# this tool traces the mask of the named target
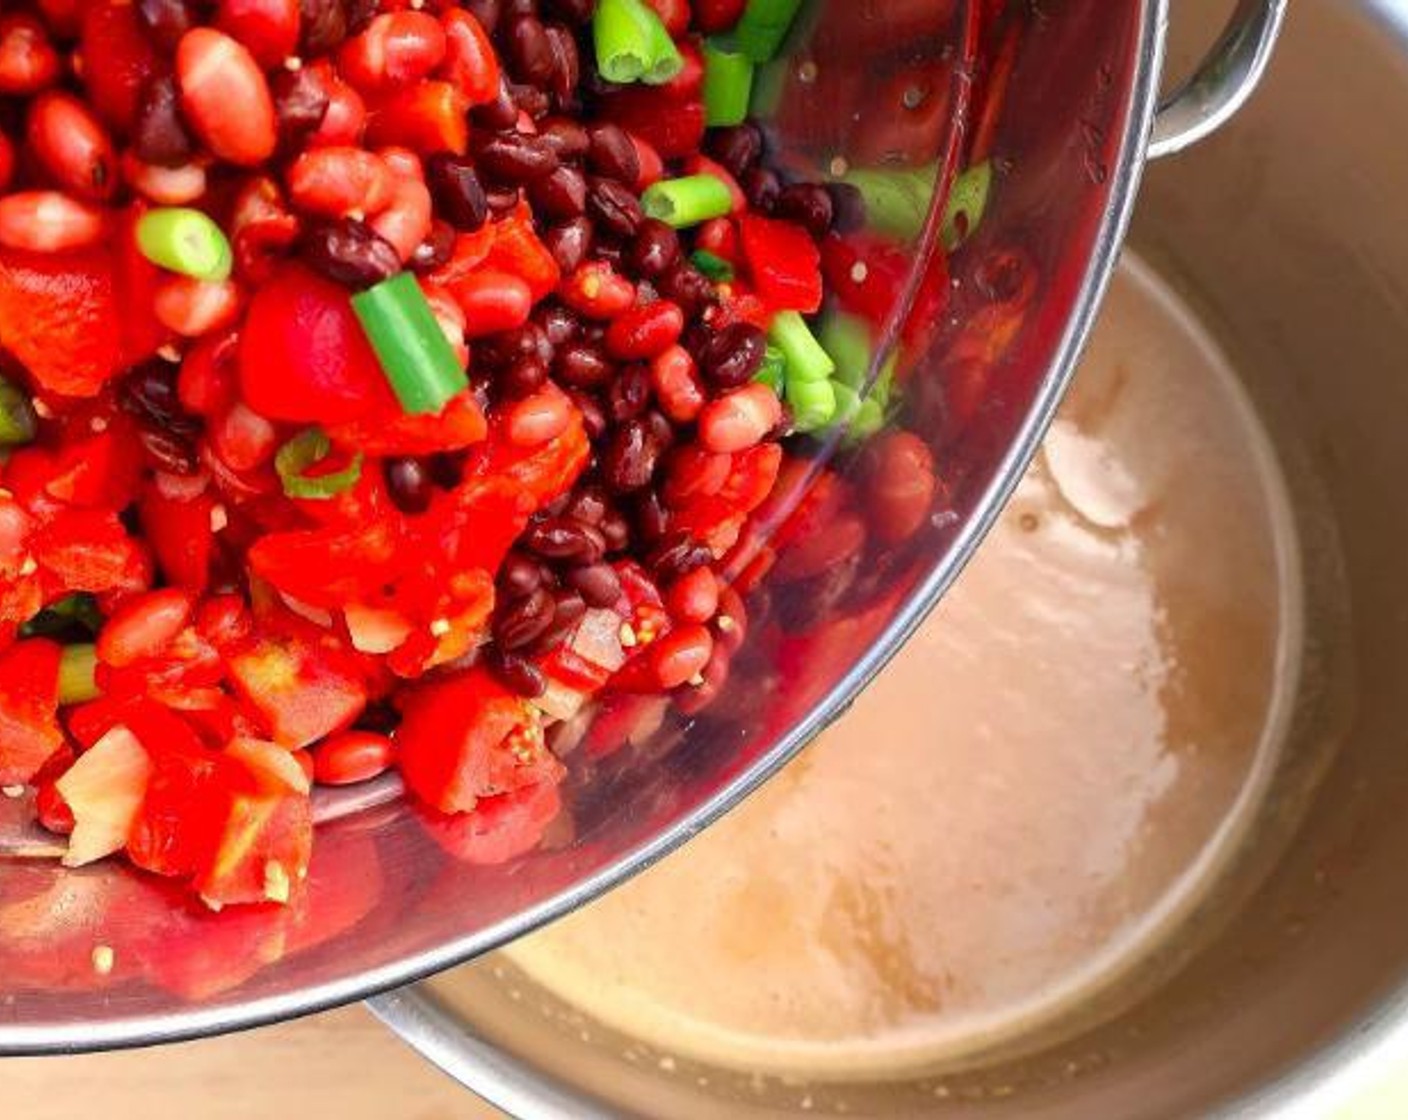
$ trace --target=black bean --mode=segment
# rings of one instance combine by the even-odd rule
[[[463,480],[465,455],[461,452],[439,452],[429,457],[426,464],[432,480],[436,486],[446,490],[452,490],[459,486]]]
[[[596,8],[596,0],[549,0],[548,6],[552,12],[570,23],[584,24],[591,20]]]
[[[546,384],[549,375],[547,365],[535,357],[523,356],[514,360],[502,371],[496,382],[500,390],[506,397],[518,399],[536,392]]]
[[[702,372],[712,384],[725,389],[738,387],[750,381],[760,368],[766,355],[767,338],[762,329],[742,321],[730,324],[711,336],[708,341],[696,355]]]
[[[138,438],[148,457],[157,468],[175,475],[188,476],[196,474],[200,467],[199,454],[193,441],[184,435],[168,430],[142,426],[138,432]]]
[[[763,152],[763,137],[760,129],[748,122],[740,125],[710,130],[706,139],[706,151],[737,179],[746,175],[758,164]]]
[[[580,388],[594,388],[606,383],[612,372],[611,364],[599,348],[583,340],[560,348],[554,363],[554,370],[557,377],[566,384]]]
[[[589,564],[599,562],[605,553],[605,541],[596,527],[568,518],[550,518],[529,527],[522,538],[524,546],[534,553],[548,559],[568,561],[574,564]]]
[[[593,124],[589,129],[590,144],[588,154],[589,167],[598,175],[628,185],[634,185],[640,177],[640,165],[639,156],[628,134],[617,125],[610,123]]]
[[[578,122],[566,117],[550,117],[539,126],[539,134],[542,141],[553,149],[562,161],[578,161],[585,156],[589,147],[589,139],[586,129]]]
[[[834,210],[831,196],[823,185],[810,183],[799,183],[784,187],[777,198],[774,210],[776,216],[802,224],[815,239],[822,239],[831,231],[834,218]]]
[[[538,562],[520,552],[515,551],[508,554],[500,568],[497,579],[498,587],[510,598],[521,598],[535,592],[543,583],[543,568]]]
[[[514,186],[550,175],[559,165],[558,157],[552,148],[536,137],[519,132],[502,132],[490,135],[477,144],[475,152],[478,167],[481,171],[499,182]]]
[[[650,483],[659,460],[659,445],[651,437],[646,424],[640,419],[631,419],[622,424],[614,433],[601,455],[600,467],[604,480],[614,493],[630,493],[641,490]]]
[[[594,239],[591,223],[586,218],[579,218],[548,229],[543,242],[565,276],[573,273],[586,261]]]
[[[416,272],[430,272],[440,267],[450,260],[454,250],[456,237],[454,227],[444,220],[438,218],[433,221],[430,234],[413,252],[408,264]]]
[[[177,167],[189,162],[195,152],[195,145],[182,117],[180,109],[180,94],[174,78],[169,75],[159,75],[148,81],[141,92],[133,133],[133,147],[139,159],[146,163],[166,167]]]
[[[614,606],[620,599],[622,592],[621,582],[614,568],[605,562],[594,565],[572,569],[565,576],[566,583],[578,592],[589,606],[597,608],[608,608]]]
[[[765,214],[771,213],[782,189],[781,181],[775,172],[767,168],[759,167],[747,174],[740,184],[744,191],[750,206],[755,210]]]
[[[555,593],[555,624],[571,626],[579,622],[586,612],[587,605],[583,596],[575,590],[569,589],[561,589]]]
[[[523,326],[485,339],[477,351],[481,359],[496,368],[505,368],[522,358],[530,358],[545,364],[551,363],[555,352],[555,346],[548,337],[547,333],[537,322],[531,321]]]
[[[682,261],[659,279],[660,294],[681,306],[687,314],[696,313],[715,298],[715,287],[712,281],[692,265]]]
[[[506,58],[510,71],[518,81],[535,86],[545,86],[553,76],[554,68],[552,49],[544,24],[534,16],[524,16],[514,19],[508,24],[501,38],[506,38]]]
[[[312,268],[338,283],[356,289],[370,287],[400,271],[401,261],[396,249],[378,235],[364,222],[348,218],[317,223],[306,230],[300,242],[300,255]]]
[[[506,82],[502,82],[499,92],[492,101],[475,106],[471,113],[475,125],[495,131],[500,131],[513,128],[518,120],[518,107],[514,100]]]
[[[648,366],[636,363],[624,367],[610,385],[607,392],[607,410],[612,419],[619,423],[641,416],[649,405],[651,393],[651,382]]]
[[[630,538],[630,526],[625,516],[618,511],[610,510],[604,517],[599,527],[606,542],[608,551],[612,553],[623,551],[629,542]]]
[[[586,178],[580,170],[570,167],[558,167],[554,172],[530,184],[529,195],[536,213],[555,220],[568,220],[577,218],[584,213],[587,194]]]
[[[668,450],[676,441],[676,429],[669,419],[656,409],[649,409],[644,416],[648,435],[661,451]]]
[[[833,228],[839,233],[849,233],[864,228],[867,218],[866,207],[863,194],[853,184],[841,182],[827,183],[827,189],[832,201],[833,213]]]
[[[354,35],[362,32],[379,13],[381,5],[380,0],[347,0],[347,26],[349,35]]]
[[[383,471],[389,497],[402,512],[409,514],[423,514],[430,506],[433,496],[433,485],[428,471],[421,461],[410,457],[387,458],[383,464]]]
[[[462,6],[470,12],[480,23],[488,33],[494,34],[502,14],[502,5],[501,0],[460,0]]]
[[[598,440],[605,434],[607,427],[607,418],[599,403],[590,394],[578,389],[570,387],[566,391],[581,415],[588,438],[593,441]]]
[[[466,158],[446,153],[439,153],[430,157],[425,164],[426,183],[431,193],[437,212],[458,229],[469,231],[479,230],[488,218],[489,209],[485,191],[472,162]]]
[[[546,33],[551,63],[551,73],[546,85],[560,105],[569,103],[580,80],[580,55],[576,41],[570,30],[559,24],[547,26]]]
[[[599,526],[608,511],[607,499],[601,488],[595,484],[588,484],[581,487],[572,494],[568,503],[564,510],[564,514],[584,523]]]
[[[646,566],[662,584],[668,584],[711,562],[713,558],[710,548],[695,543],[687,534],[675,532],[661,540],[648,556]]]
[[[669,515],[656,490],[647,490],[636,499],[633,521],[635,534],[646,544],[652,544],[660,540],[668,529]]]
[[[324,78],[315,68],[302,67],[292,71],[281,68],[270,81],[282,144],[289,148],[295,147],[322,124],[330,103],[330,90]]]
[[[177,367],[158,359],[153,359],[135,368],[124,377],[119,386],[119,400],[127,412],[166,427],[177,427],[194,420],[185,414],[177,393]],[[186,430],[195,430],[194,425]]]
[[[486,191],[486,196],[491,216],[495,218],[503,218],[516,210],[522,200],[522,192],[516,188]]]
[[[184,0],[136,0],[135,7],[138,15],[153,42],[165,51],[174,51],[182,36],[196,24],[196,14],[192,5]]]
[[[626,256],[627,262],[633,270],[648,278],[658,278],[672,268],[680,259],[680,241],[677,232],[665,223],[653,218],[646,218],[641,223]]]
[[[579,325],[574,313],[563,305],[554,303],[543,303],[534,311],[534,322],[543,330],[545,338],[555,348],[568,342],[576,336]]]
[[[539,8],[538,0],[504,0],[503,7],[502,19],[509,20],[521,16],[537,16]]]
[[[495,639],[503,650],[510,651],[525,647],[539,637],[552,625],[555,608],[553,596],[545,589],[539,588],[532,593],[503,605],[496,613],[492,626]]]
[[[300,48],[304,55],[320,55],[328,53],[338,46],[347,36],[349,28],[349,12],[346,0],[299,0],[300,17]]]
[[[546,115],[552,107],[552,99],[545,90],[535,85],[515,83],[509,83],[510,94],[518,110],[527,114],[536,121]]]
[[[547,691],[547,679],[540,669],[522,656],[491,645],[485,656],[486,663],[492,672],[512,691],[525,698],[532,699],[542,696]]]
[[[628,238],[634,235],[644,217],[639,199],[633,191],[615,180],[604,178],[597,178],[592,181],[588,195],[588,210],[592,218],[607,232],[619,238]]]

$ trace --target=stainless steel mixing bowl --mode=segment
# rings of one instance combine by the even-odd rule
[[[1229,353],[1273,439],[1293,494],[1307,580],[1307,660],[1286,765],[1234,881],[1147,970],[1156,985],[1114,993],[1080,1033],[1017,1058],[996,1056],[946,1078],[880,1085],[800,1088],[624,1059],[622,1044],[589,1045],[534,1009],[541,1000],[529,989],[515,1002],[481,965],[438,981],[429,1000],[410,993],[381,1009],[412,1042],[456,1076],[519,1115],[540,1116],[640,1113],[676,1117],[821,1115],[843,1102],[849,1114],[988,1118],[1327,1117],[1367,1079],[1408,1061],[1408,688],[1408,610],[1403,589],[1408,563],[1408,438],[1408,192],[1408,156],[1394,138],[1408,114],[1408,5],[1399,0],[1298,0],[1263,92],[1224,133],[1182,161],[1150,172],[1131,241],[1183,294]],[[1217,6],[1196,0],[1178,7],[1190,28]]]
[[[599,764],[575,767],[568,810],[545,849],[496,866],[480,866],[450,837],[430,838],[413,808],[396,799],[321,827],[308,896],[289,911],[205,914],[114,867],[67,872],[45,863],[0,864],[0,1053],[57,1051],[147,1043],[273,1021],[381,992],[469,959],[570,910],[688,839],[766,779],[841,711],[918,624],[970,555],[1024,467],[1066,383],[1123,239],[1149,143],[1171,151],[1214,127],[1239,105],[1264,67],[1286,0],[1240,0],[1230,32],[1154,126],[1167,0],[1068,0],[1039,7],[1023,43],[1001,117],[999,190],[979,233],[954,260],[953,295],[930,354],[908,353],[918,369],[907,422],[936,444],[953,509],[872,573],[874,607],[823,645],[790,652],[785,677],[736,675],[718,709]],[[777,71],[775,137],[783,158],[825,174],[874,165],[900,148],[908,165],[943,168],[945,185],[965,139],[960,122],[982,76],[972,65],[975,21],[999,7],[984,0],[840,0],[813,5],[793,59]],[[931,203],[924,231],[911,239],[912,273],[890,312],[895,335],[926,280],[942,277],[933,251],[942,207]],[[967,351],[955,365],[955,346],[975,314],[1003,314],[1020,295],[1025,314],[1001,347]],[[89,948],[113,947],[111,970],[93,969]],[[750,653],[755,666],[781,666],[772,648]],[[956,405],[961,389],[980,385],[967,414]],[[815,610],[809,588],[790,592]]]

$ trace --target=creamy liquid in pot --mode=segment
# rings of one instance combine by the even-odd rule
[[[610,1026],[667,1052],[746,1070],[840,1078],[930,1068],[1051,1019],[1137,963],[1203,894],[1243,829],[1269,770],[1297,666],[1299,589],[1286,499],[1268,447],[1220,354],[1184,310],[1141,266],[1125,264],[1078,382],[1037,463],[979,556],[922,630],[842,722],[743,808],[640,879],[508,951],[512,961],[550,991]]]

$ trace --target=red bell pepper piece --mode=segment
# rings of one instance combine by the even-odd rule
[[[706,127],[706,117],[703,102],[696,97],[681,99],[664,99],[656,86],[633,85],[613,90],[602,98],[602,112],[605,117],[649,143],[665,159],[685,158],[697,152],[701,147]]]
[[[403,701],[404,720],[397,735],[401,773],[411,791],[425,803],[445,813],[471,812],[482,799],[560,780],[565,771],[544,742],[536,715],[527,702],[507,689],[485,670],[477,668],[414,690]]]
[[[774,310],[792,310],[810,314],[820,309],[823,292],[819,250],[806,229],[794,223],[750,214],[739,217],[740,242],[757,295]]]
[[[0,653],[0,785],[24,784],[33,778],[48,758],[66,745],[57,720],[60,646],[40,638],[19,642]]]
[[[208,585],[215,543],[211,520],[216,502],[208,492],[184,501],[166,497],[155,484],[147,484],[139,501],[139,511],[144,533],[154,552],[156,564],[169,583],[199,595]]]
[[[459,451],[483,440],[487,432],[487,424],[482,410],[472,392],[468,390],[451,399],[438,415],[407,414],[398,407],[390,414],[380,414],[329,427],[327,433],[333,442],[347,449],[378,457],[401,456],[423,456],[445,451]]]
[[[543,299],[556,289],[561,277],[556,260],[535,232],[531,213],[526,206],[520,206],[517,210],[495,223],[493,241],[483,261],[484,269],[516,275],[528,285],[535,303]]]

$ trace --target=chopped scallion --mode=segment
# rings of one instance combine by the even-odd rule
[[[855,442],[862,441],[871,437],[883,428],[885,420],[885,411],[881,403],[872,397],[861,401],[859,409],[851,422],[848,434],[850,439]]]
[[[789,377],[786,386],[786,400],[793,413],[794,430],[802,433],[813,432],[827,427],[836,415],[838,402],[834,384],[827,380],[806,380]]]
[[[147,210],[136,224],[136,238],[139,249],[148,260],[164,269],[205,281],[222,281],[230,277],[233,261],[230,243],[222,230],[208,215],[196,209],[180,207],[164,207]]]
[[[52,603],[22,625],[18,633],[24,638],[39,637],[61,638],[66,635],[96,634],[103,624],[103,617],[97,606],[95,598],[89,593],[75,592]]]
[[[451,399],[468,388],[468,379],[416,280],[411,273],[400,273],[352,297],[352,304],[386,376],[405,412],[412,414],[438,414]]]
[[[13,447],[29,443],[35,436],[37,429],[37,418],[30,395],[23,389],[0,376],[0,447]]]
[[[732,197],[726,184],[713,174],[699,174],[675,179],[661,180],[648,187],[641,197],[642,206],[647,216],[664,222],[677,229],[687,228],[712,219],[728,215],[732,209]]]
[[[746,56],[756,63],[766,63],[778,53],[802,5],[803,0],[748,0],[747,6],[735,30],[739,47]]]
[[[307,429],[284,444],[276,453],[275,466],[285,493],[290,498],[312,500],[328,500],[352,488],[360,479],[363,455],[357,452],[346,467],[339,471],[310,475],[309,470],[325,460],[331,452],[330,442],[321,429],[315,427]]]
[[[769,340],[783,355],[786,365],[786,377],[789,387],[796,381],[826,381],[835,373],[835,363],[817,340],[800,314],[794,311],[785,311],[775,316],[769,332]]]
[[[691,254],[691,262],[697,270],[716,283],[724,283],[731,282],[735,277],[735,270],[731,263],[718,255],[707,250],[700,249]]]
[[[62,651],[58,679],[58,698],[61,705],[84,703],[98,697],[101,693],[96,681],[96,669],[97,661],[95,645],[87,643],[66,646]]]
[[[936,181],[936,168],[931,167],[903,169],[851,169],[841,179],[858,189],[865,203],[867,227],[874,231],[907,241],[917,240],[923,229],[933,198]]]
[[[822,322],[818,335],[819,342],[831,357],[836,367],[835,379],[842,383],[858,389],[864,385],[874,356],[869,325],[860,318],[837,311]]]
[[[598,70],[607,81],[618,84],[634,83],[663,84],[678,76],[684,65],[683,58],[655,11],[642,0],[599,0],[593,19],[593,34]]]
[[[716,40],[707,40],[703,48],[705,73],[704,80],[704,100],[707,124],[711,127],[740,125],[748,115],[753,82],[754,64],[747,56],[726,44]]]
[[[983,220],[992,186],[992,167],[989,160],[962,171],[955,180],[947,204],[941,236],[944,247],[950,252],[968,239],[977,229]]]
[[[785,385],[786,360],[782,352],[774,346],[768,345],[762,364],[753,379],[771,388],[780,398],[783,394]]]

